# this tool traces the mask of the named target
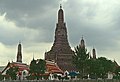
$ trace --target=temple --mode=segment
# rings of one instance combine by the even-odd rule
[[[74,52],[72,51],[70,46],[69,45],[67,33],[66,23],[64,21],[64,12],[61,5],[60,4],[60,8],[58,12],[58,23],[56,24],[55,35],[55,39],[52,47],[51,50],[45,53],[45,60],[48,60],[55,61],[60,68],[61,69],[64,71],[68,70],[66,71],[71,71],[76,70],[74,65],[72,63],[72,57],[74,54]]]

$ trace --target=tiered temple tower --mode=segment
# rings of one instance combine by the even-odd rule
[[[17,61],[15,62],[21,62],[22,64],[22,46],[20,42],[19,42],[18,46],[17,57]]]
[[[61,5],[60,4],[60,8],[58,12],[58,23],[56,24],[55,37],[54,43],[50,51],[46,52],[45,55],[45,59],[47,60],[51,60],[55,61],[62,70],[65,71],[67,70],[70,71],[76,70],[72,63],[72,57],[74,54],[74,52],[72,51],[70,46],[69,45],[67,33],[66,23],[64,21],[64,12]]]

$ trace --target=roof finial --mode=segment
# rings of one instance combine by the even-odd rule
[[[33,61],[34,59],[34,52],[33,54]]]
[[[21,44],[21,41],[19,39],[19,44]]]
[[[60,9],[62,9],[62,5],[60,3]]]
[[[82,38],[83,40],[83,36],[82,34]]]

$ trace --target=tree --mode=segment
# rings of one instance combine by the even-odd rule
[[[45,73],[46,70],[46,63],[45,60],[40,59],[40,60],[37,61],[37,60],[35,60],[33,59],[30,64],[30,72],[33,79],[35,79],[35,78],[39,79],[39,78],[41,78],[40,76]],[[35,75],[33,76],[33,75]],[[34,77],[34,76],[36,76]]]
[[[18,67],[10,67],[6,72],[6,74],[10,76],[12,80],[16,80],[18,69]]]
[[[90,77],[95,79],[96,77],[96,72],[98,71],[99,65],[97,61],[95,61],[97,60],[92,58],[88,60],[87,61],[87,67],[88,73],[90,76]]]
[[[108,60],[108,59],[104,57],[100,57],[99,59],[98,57],[99,64],[100,62],[101,67],[103,67],[103,71],[105,71],[102,73],[108,73],[109,71],[112,72],[114,71],[115,64],[110,60]]]
[[[37,70],[37,75],[38,75],[37,79],[39,79],[39,75],[42,80],[42,74],[44,74],[46,70],[46,64],[45,60],[40,59],[37,64],[37,68],[36,66]]]
[[[37,68],[36,62],[37,61],[33,59],[30,64],[30,74],[33,75],[31,74],[36,74],[37,71],[36,66]]]
[[[88,54],[86,49],[85,48],[85,47],[84,47],[79,46],[75,47],[75,53],[73,57],[73,65],[74,63],[76,67],[79,71],[82,76],[84,76],[84,74],[89,74],[95,76],[96,79],[98,77],[105,78],[106,74],[109,72],[114,72],[115,68],[115,66],[114,62],[111,62],[113,61],[106,59],[108,58],[102,57],[100,57],[96,59],[90,58],[89,60],[89,54]],[[116,73],[118,73],[119,69],[116,69]]]
[[[95,76],[97,77],[95,78],[99,77],[101,78],[105,78],[105,77],[108,72],[113,72],[114,70],[115,65],[114,64],[111,60],[109,60],[104,57],[101,57],[97,59],[89,59],[87,64],[88,64],[89,69],[87,70],[89,70],[89,74]]]
[[[40,74],[44,74],[46,70],[46,64],[45,60],[40,59],[38,63],[37,64],[37,72]]]
[[[87,65],[87,61],[89,57],[89,54],[87,53],[87,49],[80,47],[82,46],[79,46],[75,47],[75,53],[73,57],[73,65],[74,63],[77,69],[78,69],[82,76],[84,76],[85,73],[87,73],[87,68],[86,70]]]

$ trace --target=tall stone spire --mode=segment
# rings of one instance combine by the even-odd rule
[[[19,42],[18,46],[17,57],[17,62],[22,62],[22,46],[20,42]]]
[[[67,31],[66,24],[64,22],[64,18],[63,13],[64,13],[60,4],[60,8],[58,12],[58,23],[56,24],[55,37],[54,43],[51,50],[55,52],[55,54],[57,53],[61,54],[59,53],[71,53],[72,51],[70,47],[68,42]],[[55,57],[56,57],[56,56],[55,55]]]
[[[80,43],[80,47],[85,49],[85,42],[83,38],[83,35]]]
[[[94,47],[92,51],[93,57],[93,59],[96,59],[96,51]]]
[[[58,23],[56,24],[55,35],[55,39],[52,47],[51,50],[45,53],[45,59],[48,60],[54,60],[63,71],[67,70],[70,71],[75,70],[73,65],[72,64],[72,57],[74,54],[74,52],[72,51],[70,46],[69,45],[67,33],[67,30],[66,25],[64,21],[64,12],[61,5],[60,4],[60,8],[58,12]]]
[[[62,9],[62,5],[60,3],[60,8],[58,12],[58,23],[61,23],[59,22],[63,23],[64,21],[64,13]]]

